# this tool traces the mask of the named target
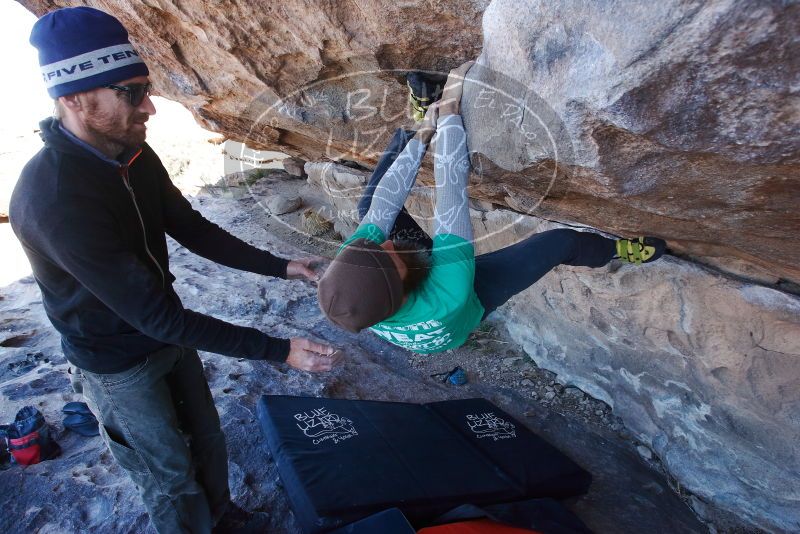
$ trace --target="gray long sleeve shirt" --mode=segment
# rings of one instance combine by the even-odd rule
[[[473,236],[469,213],[467,190],[470,166],[466,140],[466,135],[460,115],[446,115],[439,118],[437,125],[437,132],[434,138],[434,169],[436,185],[436,201],[434,215],[434,235],[451,234],[461,237],[467,241],[471,241]],[[423,157],[427,147],[417,139],[412,139],[386,172],[375,190],[369,210],[362,221],[361,225],[374,224],[388,237],[394,222],[414,184]]]

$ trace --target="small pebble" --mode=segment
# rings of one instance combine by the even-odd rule
[[[285,159],[281,161],[286,172],[290,175],[296,177],[305,177],[304,164],[305,163],[302,159],[290,157]]]
[[[281,194],[277,194],[270,197],[265,200],[265,206],[272,214],[279,215],[288,213],[297,210],[302,204],[302,199],[298,196],[289,196]]]
[[[548,400],[552,400],[556,395],[557,394],[553,391],[548,391],[545,395],[545,399]]]
[[[536,384],[531,380],[526,378],[521,381],[521,385],[524,386],[528,387],[532,387]]]

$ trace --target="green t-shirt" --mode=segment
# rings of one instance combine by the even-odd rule
[[[431,256],[432,264],[429,276],[408,298],[401,308],[391,317],[371,327],[374,333],[397,345],[417,353],[434,353],[463,345],[469,335],[480,322],[484,312],[473,287],[475,272],[474,248],[471,243],[458,236],[450,234],[442,234],[434,237]],[[363,225],[343,244],[342,248],[357,238],[365,238],[380,244],[386,240],[384,234],[375,224]]]

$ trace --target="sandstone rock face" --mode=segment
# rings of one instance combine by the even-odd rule
[[[300,178],[305,177],[304,165],[305,163],[304,161],[298,158],[290,158],[292,157],[281,160],[281,162],[284,168],[289,175]]]
[[[308,176],[307,183],[324,192],[330,204],[329,218],[334,221],[335,230],[342,235],[351,235],[357,227],[359,220],[357,206],[361,193],[366,185],[369,172],[349,168],[330,162],[310,162],[305,164],[304,171]]]
[[[270,213],[277,215],[282,215],[297,210],[302,204],[302,198],[298,196],[285,196],[281,194],[277,194],[267,198],[264,202],[265,206]]]
[[[765,281],[800,280],[800,247],[786,253],[786,243],[797,242],[800,220],[796,207],[800,196],[800,120],[798,86],[800,79],[800,4],[753,1],[680,1],[552,2],[536,0],[494,0],[483,17],[484,49],[465,92],[465,121],[469,132],[470,148],[495,164],[496,168],[484,168],[483,196],[548,218],[575,221],[619,234],[642,233],[667,237],[673,250],[703,258],[709,264]]]
[[[497,311],[513,336],[539,365],[557,373],[560,380],[607,402],[642,442],[655,451],[671,474],[689,491],[759,527],[778,532],[794,532],[800,519],[800,454],[797,448],[800,426],[800,298],[774,289],[739,281],[684,260],[667,256],[655,263],[639,267],[615,262],[601,269],[559,267]],[[517,242],[530,234],[559,226],[551,222],[474,202],[471,211],[478,255]],[[327,192],[343,233],[356,228],[356,202],[369,174],[330,163],[307,163],[308,180]],[[427,231],[431,231],[432,189],[416,186],[405,206]]]
[[[561,267],[499,311],[512,335],[539,364],[558,374],[562,379],[609,403],[643,442],[653,449],[671,474],[690,491],[768,530],[795,532],[800,518],[800,455],[796,444],[800,429],[800,393],[797,386],[800,375],[800,299],[775,290],[731,280],[681,260],[669,257],[646,268],[626,267],[595,270]]]

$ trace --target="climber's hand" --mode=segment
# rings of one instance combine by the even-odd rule
[[[429,144],[436,130],[436,124],[438,117],[438,112],[439,102],[435,102],[429,106],[427,110],[423,121],[415,136],[423,144]]]
[[[475,61],[470,61],[450,71],[439,105],[439,114],[440,116],[460,113],[460,103],[462,94],[464,79],[470,68],[474,65]]]
[[[315,342],[304,338],[292,338],[290,341],[290,352],[285,362],[294,368],[306,371],[316,372],[328,371],[341,360],[342,352],[324,344]]]
[[[304,258],[290,261],[287,265],[287,279],[304,279],[312,282],[316,282],[320,279],[319,269],[325,262],[324,258],[315,256],[315,257]]]

